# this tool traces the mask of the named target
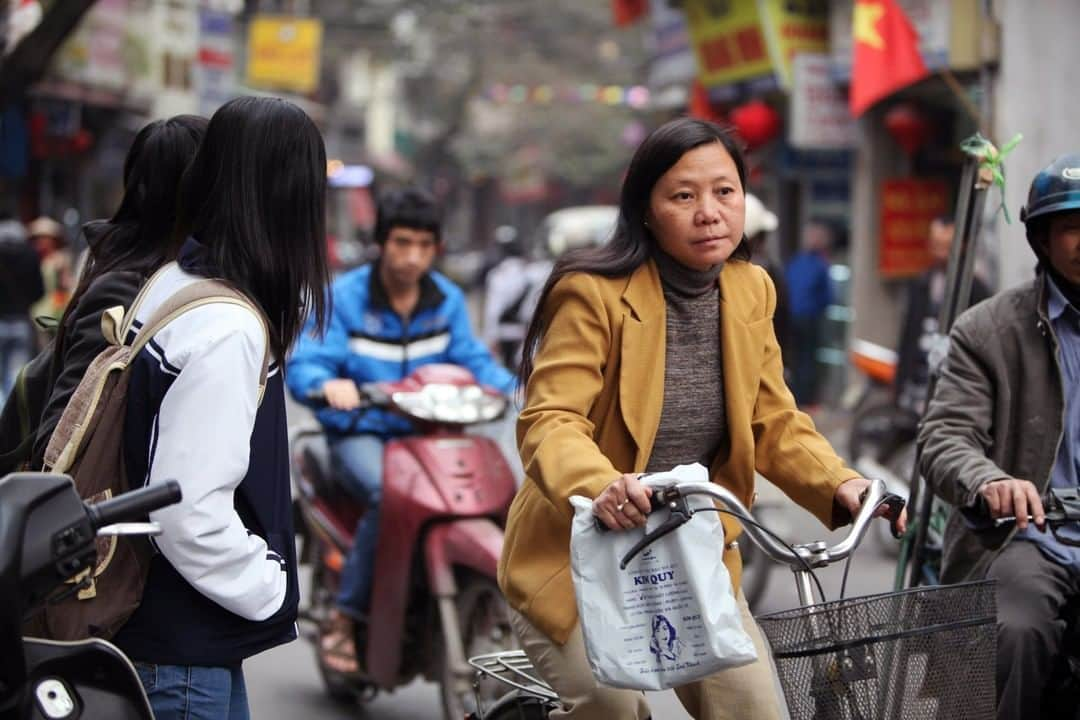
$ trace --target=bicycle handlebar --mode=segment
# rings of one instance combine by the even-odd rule
[[[1057,540],[1063,544],[1074,547],[1080,547],[1080,541],[1058,532],[1060,527],[1074,523],[1080,523],[1080,488],[1050,488],[1042,499],[1044,508],[1045,523]],[[975,508],[961,510],[967,526],[975,532],[983,532],[1017,522],[1016,516],[1005,516],[991,519],[985,501],[980,499]],[[1033,522],[1035,518],[1029,514],[1026,519]]]
[[[861,542],[876,511],[883,504],[888,505],[893,512],[891,523],[894,536],[899,537],[896,521],[905,502],[901,497],[888,492],[883,480],[873,480],[864,493],[860,510],[853,519],[851,529],[842,541],[830,547],[822,543],[798,546],[793,550],[762,529],[753,515],[730,490],[714,483],[681,483],[654,488],[652,502],[665,504],[673,513],[686,511],[680,508],[680,500],[691,495],[706,495],[723,503],[726,511],[742,521],[745,533],[773,560],[796,568],[819,567],[846,559]],[[624,559],[624,565],[643,548],[687,521],[696,510],[691,509],[683,520],[673,523],[667,523],[645,537]]]

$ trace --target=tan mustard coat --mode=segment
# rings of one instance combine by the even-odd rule
[[[498,580],[511,605],[556,642],[564,644],[578,618],[571,576],[569,550],[572,509],[568,499],[573,494],[595,499],[620,473],[644,471],[651,453],[663,406],[666,309],[657,267],[650,261],[626,277],[611,279],[581,272],[561,279],[545,302],[545,330],[527,387],[525,407],[518,420],[517,437],[527,477],[510,508]],[[723,377],[731,453],[713,463],[710,479],[730,489],[748,506],[753,501],[755,469],[793,499],[832,528],[834,489],[858,474],[847,468],[806,415],[798,411],[784,380],[780,353],[772,325],[776,292],[764,269],[746,262],[731,260],[720,273]],[[723,559],[737,588],[742,569],[737,549],[723,549]],[[727,542],[742,532],[737,521],[722,514]]]

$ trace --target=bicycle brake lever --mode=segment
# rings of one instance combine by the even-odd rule
[[[890,525],[890,532],[895,539],[901,539],[904,534],[900,532],[897,524],[901,513],[906,505],[906,501],[900,496],[893,493],[886,493],[884,497],[880,500],[877,507],[884,505],[889,508],[888,518]],[[859,496],[859,502],[861,506],[864,503],[869,493],[870,489],[868,486]]]
[[[890,531],[894,539],[901,539],[904,535],[899,531],[898,522],[901,514],[907,502],[901,497],[895,494],[889,493],[883,499],[880,504],[885,505],[889,508],[889,515]]]
[[[634,557],[649,545],[677,529],[690,520],[693,513],[684,497],[673,492],[668,492],[663,495],[670,515],[663,523],[652,531],[645,534],[627,553],[620,562],[620,569],[624,570]]]

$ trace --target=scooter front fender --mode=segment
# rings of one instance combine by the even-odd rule
[[[438,524],[429,531],[425,539],[425,561],[431,592],[438,597],[454,596],[457,591],[453,570],[455,565],[469,568],[486,577],[495,578],[503,543],[503,530],[489,518],[471,518]]]
[[[443,660],[450,667],[451,677],[443,681],[452,683],[452,687],[443,689],[459,695],[469,692],[471,672],[467,660],[457,604],[457,587],[453,570],[455,566],[467,567],[483,577],[495,578],[503,541],[503,530],[487,517],[457,520],[437,525],[429,531],[425,540],[425,558],[430,589],[436,600],[442,629],[445,656]]]

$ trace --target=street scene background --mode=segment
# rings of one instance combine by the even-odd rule
[[[950,268],[951,226],[963,197],[964,140],[978,136],[1008,150],[1005,172],[969,235],[973,276],[991,294],[1032,280],[1036,262],[1018,218],[1030,178],[1053,157],[1075,150],[1080,98],[1070,71],[1080,3],[1019,0],[894,0],[913,30],[906,78],[886,83],[899,59],[871,71],[857,63],[857,47],[882,43],[874,27],[879,4],[853,0],[29,0],[0,0],[0,245],[30,245],[43,282],[35,298],[0,308],[0,321],[33,327],[19,343],[0,342],[0,401],[11,391],[15,371],[46,344],[76,285],[87,250],[84,224],[113,215],[124,190],[124,158],[137,132],[152,120],[188,113],[210,116],[229,99],[243,95],[276,96],[294,102],[318,125],[327,148],[327,248],[335,277],[373,260],[380,252],[373,239],[376,200],[384,191],[414,185],[431,192],[446,213],[437,268],[467,292],[473,328],[485,344],[512,368],[520,349],[501,344],[503,325],[520,334],[531,317],[529,301],[561,253],[610,239],[627,162],[648,133],[675,117],[694,116],[727,126],[746,153],[746,190],[753,195],[754,261],[766,267],[778,288],[801,287],[807,257],[827,276],[826,291],[808,299],[796,291],[777,312],[776,330],[799,403],[846,460],[866,476],[886,477],[891,490],[906,495],[914,456],[911,422],[897,440],[897,418],[918,419],[920,396],[910,406],[896,376],[903,355],[925,358],[937,338],[937,311],[929,309],[905,330],[913,288],[941,287]],[[252,658],[245,665],[254,718],[433,718],[440,712],[437,686],[419,681],[361,707],[335,704],[323,694],[311,642],[300,640]],[[850,565],[848,596],[890,590],[897,563],[894,545],[873,531]],[[793,542],[838,539],[761,479],[761,505],[781,536]],[[760,615],[797,605],[789,570],[776,567],[753,610]],[[510,305],[494,306],[492,282],[500,265],[521,281]],[[651,695],[656,718],[686,718],[672,692]],[[512,417],[489,431],[514,460]],[[819,572],[829,599],[839,597],[842,566]],[[290,427],[312,422],[308,411],[292,403]]]

